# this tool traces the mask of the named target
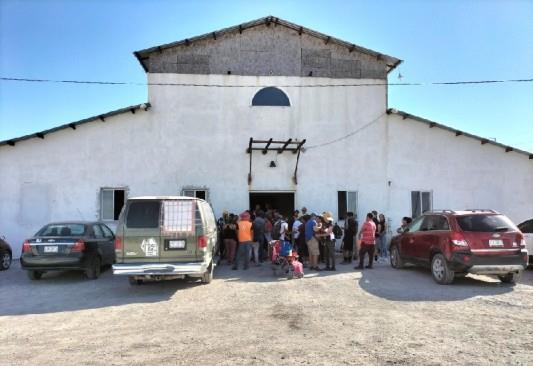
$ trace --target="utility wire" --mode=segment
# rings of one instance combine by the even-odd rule
[[[196,87],[238,88],[256,88],[260,85],[237,85],[215,84],[180,83],[155,83],[125,82],[101,81],[69,80],[37,79],[4,77],[0,77],[0,81],[32,82],[47,83],[85,84],[94,85],[123,85],[146,86],[173,86]],[[434,82],[424,83],[361,83],[339,84],[311,84],[289,85],[277,85],[275,86],[288,88],[293,87],[300,88],[323,87],[354,87],[377,86],[417,86],[440,85],[457,85],[480,84],[511,83],[518,83],[533,82],[533,78],[528,79],[487,80],[469,81]]]

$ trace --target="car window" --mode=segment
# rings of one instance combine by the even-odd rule
[[[432,231],[445,230],[449,230],[449,226],[448,221],[445,216],[437,215],[434,215],[430,216],[426,216],[426,219],[423,224],[421,230]]]
[[[92,225],[94,236],[95,238],[99,239],[104,238],[104,234],[103,234],[102,230],[99,225]]]
[[[481,215],[469,215],[461,216],[457,217],[457,221],[459,225],[463,231],[476,232],[498,232],[513,231],[517,229],[510,219],[503,215]]]
[[[45,226],[39,230],[36,234],[36,236],[45,236],[49,237],[56,236],[81,236],[85,235],[85,224],[72,224],[66,223],[64,224],[50,224]]]
[[[518,225],[518,227],[522,233],[533,233],[533,220],[528,220]]]
[[[159,227],[160,207],[160,201],[132,201],[129,205],[126,222],[126,226],[130,228],[155,228]]]
[[[423,222],[425,218],[425,216],[420,216],[414,220],[409,227],[409,232],[416,232],[421,230],[421,227]]]
[[[112,231],[105,225],[100,225],[101,228],[104,234],[104,237],[107,238],[113,238],[114,235]]]

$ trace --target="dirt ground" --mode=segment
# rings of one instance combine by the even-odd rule
[[[486,276],[469,276],[449,286],[436,285],[428,271],[421,269],[394,270],[384,263],[371,270],[355,271],[352,266],[338,266],[339,271],[308,274],[301,280],[275,279],[268,265],[246,271],[232,271],[226,266],[217,267],[216,278],[209,286],[180,280],[131,287],[126,278],[113,276],[109,269],[96,281],[85,280],[80,273],[47,274],[41,281],[31,282],[17,264],[6,272],[0,272],[0,365],[318,365],[533,365],[533,271],[524,272],[521,283],[513,287]]]

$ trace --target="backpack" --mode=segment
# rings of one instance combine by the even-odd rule
[[[280,219],[281,220],[276,221],[276,222],[273,227],[272,236],[273,240],[279,240],[281,236],[280,230],[281,232],[281,226],[284,221]]]
[[[336,222],[333,228],[333,233],[336,239],[341,239],[343,234],[343,233],[342,229]]]

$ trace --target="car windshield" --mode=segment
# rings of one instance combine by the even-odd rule
[[[85,233],[85,224],[79,224],[65,223],[63,224],[51,224],[47,225],[37,232],[36,236],[44,236],[48,237],[63,236],[83,236]]]
[[[456,217],[459,225],[463,231],[476,232],[498,232],[513,231],[517,229],[510,219],[503,215],[468,215],[464,216]]]

